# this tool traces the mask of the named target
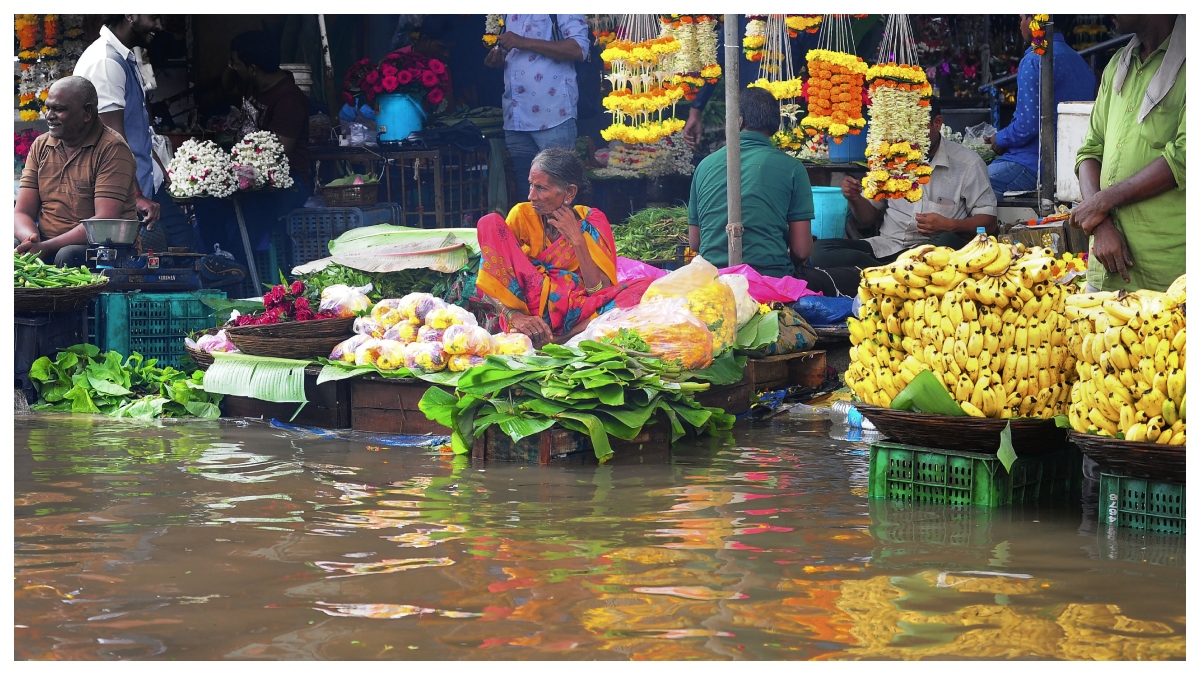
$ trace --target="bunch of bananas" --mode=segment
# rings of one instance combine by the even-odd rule
[[[970,416],[998,418],[1027,417],[1049,418],[1067,410],[1075,363],[1067,344],[1068,321],[1062,310],[1067,292],[1052,280],[1053,253],[1040,247],[1013,246],[981,234],[961,250],[925,245],[906,252],[890,265],[864,270],[859,292],[862,303],[858,319],[847,320],[852,344],[851,364],[845,375],[846,384],[865,402],[885,407],[923,370],[931,371]]]
[[[1115,437],[1121,434],[1125,440],[1184,446],[1186,427],[1186,324],[1185,319],[1186,275],[1179,277],[1165,293],[1143,290],[1131,294],[1121,291],[1073,295],[1066,300],[1066,315],[1072,319],[1073,330],[1069,338],[1079,378],[1072,391],[1069,415],[1072,428],[1079,432]]]

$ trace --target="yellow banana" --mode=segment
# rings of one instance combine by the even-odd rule
[[[1167,382],[1167,396],[1173,401],[1177,407],[1181,404],[1186,385],[1186,376],[1184,370],[1179,368],[1174,368],[1168,373]]]
[[[1142,440],[1153,442],[1157,440],[1160,436],[1164,427],[1162,417],[1154,416],[1147,421],[1146,433]]]
[[[1186,441],[1185,431],[1174,432],[1168,445],[1177,446],[1185,445]]]
[[[1100,430],[1105,432],[1110,436],[1115,437],[1118,432],[1117,426],[1113,422],[1108,419],[1096,409],[1091,409],[1086,417]]]
[[[1178,420],[1177,407],[1173,400],[1168,399],[1162,403],[1162,416],[1166,425],[1173,425]]]
[[[979,270],[983,273],[994,276],[1002,274],[1008,270],[1013,258],[1012,251],[1012,246],[1007,244],[997,244],[997,253],[994,259]]]
[[[1110,361],[1117,369],[1127,369],[1131,368],[1130,360],[1123,344],[1119,343],[1110,348],[1109,355]]]
[[[1074,294],[1068,295],[1066,299],[1066,305],[1084,308],[1097,306],[1102,304],[1106,300],[1112,299],[1116,296],[1116,292],[1094,292],[1096,293]]]
[[[1144,423],[1135,423],[1124,432],[1125,440],[1132,441],[1140,441],[1145,440],[1147,425]]]
[[[1169,444],[1172,437],[1173,437],[1173,433],[1172,429],[1168,428],[1164,428],[1161,432],[1159,436],[1155,441],[1155,443],[1165,445]]]

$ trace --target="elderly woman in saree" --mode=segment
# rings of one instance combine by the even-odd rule
[[[478,239],[483,258],[476,285],[479,293],[497,309],[504,330],[526,334],[537,348],[551,342],[562,343],[583,330],[592,319],[616,307],[636,306],[650,281],[645,279],[625,284],[617,282],[616,249],[610,225],[601,211],[574,203],[589,186],[580,161],[568,149],[545,149],[534,158],[529,175],[529,201],[515,205],[505,219],[493,213],[478,220]]]

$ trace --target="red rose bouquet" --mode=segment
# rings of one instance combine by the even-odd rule
[[[277,285],[264,295],[264,312],[239,316],[232,320],[235,326],[276,324],[291,321],[307,321],[321,319],[336,318],[331,312],[314,312],[307,298],[303,297],[306,286],[300,281],[294,281],[289,286]]]
[[[355,63],[347,72],[344,81],[343,99],[351,106],[360,95],[372,104],[378,96],[394,93],[407,94],[420,101],[428,112],[439,112],[445,109],[451,88],[451,77],[446,65],[438,59],[413,51],[408,46],[387,55],[373,68],[369,59],[363,59]]]
[[[27,129],[15,133],[15,144],[14,148],[16,159],[24,163],[30,151],[33,141],[42,133],[33,129]]]

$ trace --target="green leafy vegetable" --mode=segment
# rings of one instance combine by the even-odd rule
[[[613,233],[618,255],[635,260],[652,260],[675,259],[678,244],[688,244],[687,207],[680,206],[667,208],[654,207],[645,209],[633,214],[623,223],[613,226]]]
[[[94,345],[80,344],[58,353],[53,360],[48,357],[38,358],[31,367],[30,377],[39,393],[39,402],[34,409],[82,413],[95,413],[118,417],[134,417],[146,419],[161,417],[188,417],[218,418],[221,414],[217,406],[222,396],[206,393],[203,388],[204,372],[196,371],[190,375],[170,367],[158,367],[155,359],[145,360],[136,351],[126,359],[113,350],[102,354]]]

